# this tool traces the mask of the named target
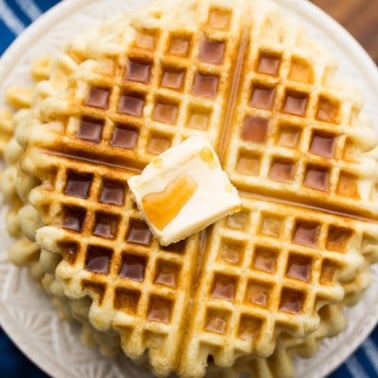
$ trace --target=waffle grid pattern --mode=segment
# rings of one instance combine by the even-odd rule
[[[95,187],[96,187],[95,192],[98,188],[102,188],[100,195],[93,197],[94,199],[99,198],[101,203],[106,203],[112,202],[112,205],[121,205],[124,192],[124,183],[117,181],[121,177],[117,176],[116,180],[109,179],[104,179],[102,185],[88,186],[89,189]],[[224,238],[224,243],[221,243],[224,248],[220,248],[220,252],[217,258],[227,262],[233,265],[238,266],[240,265],[240,258],[242,254],[242,249],[238,247],[243,246],[243,245],[236,237],[234,241],[230,235],[222,235],[222,241]],[[278,364],[271,360],[259,360],[259,365],[255,365],[254,361],[246,360],[240,360],[240,362],[237,362],[234,368],[237,371],[247,371],[256,372],[256,369],[253,368],[255,366],[265,366],[266,362],[268,364],[266,369],[274,369],[275,366],[279,366],[283,369],[283,361],[286,358],[280,359],[280,352],[276,351],[274,358],[278,358],[280,361]],[[261,224],[258,228],[260,233],[273,237],[277,237],[277,230],[281,230],[280,223],[282,217],[276,217],[272,215],[272,211],[270,211],[267,217],[262,217],[262,221],[255,224]],[[231,228],[240,230],[242,233],[243,227],[247,223],[248,217],[246,212],[243,212],[238,215],[230,218],[226,221],[226,227],[231,227]],[[105,350],[109,348],[109,340],[106,335],[108,335],[107,333],[103,334],[102,332],[99,338],[98,337],[100,333],[91,328],[86,322],[83,326],[83,332],[85,328],[90,334],[94,334],[95,339],[100,343],[101,348]],[[69,177],[78,179],[81,178],[81,181],[87,181],[91,178],[92,174],[87,172],[83,174],[83,172],[79,173],[75,173],[71,168],[70,173],[65,176]],[[24,258],[23,264],[30,264],[30,257],[27,250],[23,248],[22,250],[23,260]],[[56,182],[55,176],[56,168],[51,171],[53,172],[49,180],[49,186],[51,190],[53,184]],[[64,312],[72,311],[76,307],[72,305],[71,310],[67,308],[67,303],[62,303],[61,308],[65,307]],[[12,192],[11,198],[15,198],[17,195],[14,187],[12,187],[12,190],[8,190],[8,192]],[[14,143],[8,145],[7,150],[7,155],[11,154],[8,150],[14,149]],[[295,339],[289,340],[288,345],[294,345],[299,341]],[[44,286],[50,293],[51,289],[46,287],[46,282],[50,280],[43,279],[43,283]],[[67,242],[66,247],[72,247],[77,243],[72,240],[72,244],[68,243]],[[15,165],[12,163],[17,163],[19,156],[15,157],[15,161],[8,161],[11,165]],[[46,253],[52,257],[55,257],[55,255],[43,251],[41,256],[46,256]],[[258,376],[263,376],[264,369],[257,369],[259,371]],[[35,265],[34,258],[31,268],[35,272],[41,270],[32,268]],[[212,326],[222,325],[222,322],[217,321]],[[304,340],[307,343],[311,342],[311,336]],[[61,172],[56,176],[62,178],[65,174]],[[48,269],[49,271],[53,272],[55,269],[50,266]],[[326,310],[331,309],[331,306],[327,306],[323,309]],[[319,332],[322,327],[320,327],[318,331],[314,333],[319,335]],[[54,301],[59,301],[61,298],[54,298]],[[343,285],[348,292],[348,285]],[[322,313],[318,314],[322,317],[322,321],[324,321]],[[142,261],[142,266],[145,261],[143,259],[138,261]],[[331,316],[334,320],[338,316]],[[17,212],[18,206],[17,204],[15,211]],[[22,190],[25,192],[28,190],[24,189]],[[72,257],[71,264],[74,260]],[[16,249],[12,249],[13,253]],[[66,248],[67,251],[71,248]],[[173,280],[169,279],[170,283]],[[89,321],[86,318],[85,322]],[[281,344],[281,351],[282,349],[282,342]],[[286,348],[286,343],[284,343],[285,347]],[[286,349],[284,355],[286,355]],[[72,185],[70,184],[70,185],[72,189]],[[218,371],[218,376],[220,373]],[[91,190],[88,191],[91,193]],[[55,261],[55,258],[52,259]],[[12,155],[15,153],[11,153]],[[31,242],[28,243],[32,244]],[[41,262],[42,265],[42,259]],[[332,330],[332,324],[331,327]],[[302,338],[301,341],[302,344]]]
[[[360,252],[365,250],[378,231],[362,222],[347,220],[334,216],[293,209],[288,217],[284,206],[243,199],[244,210],[224,221],[218,222],[209,237],[211,241],[206,252],[206,267],[203,273],[207,278],[198,289],[196,303],[200,304],[188,326],[191,334],[188,350],[192,351],[194,343],[198,354],[189,355],[188,359],[199,360],[204,350],[215,357],[216,364],[230,365],[238,355],[253,351],[266,357],[273,352],[277,332],[284,330],[298,336],[302,336],[317,328],[313,316],[323,304],[341,300],[343,293],[338,281],[351,279],[358,264],[362,265]],[[46,224],[60,224],[66,231],[61,235],[48,227],[44,233],[58,241],[58,249],[64,254],[66,262],[60,264],[56,274],[70,287],[70,295],[80,297],[84,291],[98,299],[90,320],[100,329],[107,329],[112,325],[120,328],[125,352],[138,357],[158,336],[161,344],[166,336],[165,346],[169,341],[169,335],[174,338],[175,328],[183,318],[182,308],[188,297],[182,292],[188,292],[191,282],[180,285],[179,276],[192,271],[191,265],[196,261],[195,247],[198,235],[185,247],[184,243],[167,248],[175,253],[160,250],[128,194],[124,179],[120,173],[110,169],[101,172],[91,164],[80,164],[76,170],[71,159],[53,156],[49,161],[50,167],[43,170],[52,172],[48,186],[35,189],[31,197],[37,207],[47,209],[43,219]],[[138,316],[147,321],[143,327],[138,327]],[[276,283],[276,276],[283,277],[281,285]],[[147,334],[147,342],[141,343],[142,336]],[[50,207],[52,197],[56,198],[55,205]]]
[[[240,108],[226,109],[235,78],[231,77],[238,54],[242,21],[241,15],[232,14],[229,8],[218,8],[211,2],[201,2],[198,22],[204,33],[191,28],[167,31],[158,27],[159,14],[135,27],[135,42],[118,57],[108,57],[91,66],[85,63],[79,67],[79,86],[73,88],[74,106],[65,113],[42,111],[42,115],[58,117],[64,126],[52,138],[40,138],[36,145],[27,147],[22,168],[31,175],[41,175],[42,185],[31,192],[30,200],[40,211],[47,227],[38,231],[38,241],[46,250],[61,251],[66,259],[57,268],[57,276],[62,279],[69,296],[78,298],[88,294],[95,299],[90,311],[90,321],[99,329],[107,331],[112,325],[121,331],[123,348],[130,357],[137,358],[149,347],[151,363],[157,374],[167,374],[178,368],[182,374],[203,374],[209,353],[220,366],[229,366],[239,355],[255,352],[265,355],[273,352],[277,329],[281,328],[298,335],[314,330],[318,323],[318,297],[325,301],[321,304],[341,299],[342,291],[333,274],[341,266],[339,279],[351,279],[362,258],[357,252],[358,247],[376,239],[376,229],[356,220],[344,221],[342,217],[327,215],[317,218],[316,212],[306,209],[297,210],[303,214],[299,223],[292,217],[285,220],[284,214],[295,212],[292,205],[274,205],[268,202],[264,222],[259,211],[253,211],[252,222],[243,232],[232,230],[219,223],[209,232],[207,248],[204,252],[202,278],[183,279],[196,271],[198,235],[190,239],[182,253],[167,253],[151,237],[129,195],[121,205],[120,199],[127,191],[124,182],[155,155],[190,135],[188,125],[195,126],[217,146],[221,145],[222,133],[217,129],[226,122],[227,112],[234,111],[239,130],[231,130],[230,148],[225,152],[226,170],[238,187],[247,191],[253,189],[254,178],[233,174],[235,166],[244,165],[251,174],[251,164],[236,162],[241,153],[268,155],[268,148],[259,146],[269,133],[281,134],[263,121],[272,112],[258,108],[259,101],[273,101],[272,93],[265,88],[278,85],[279,78],[268,78],[269,74],[303,75],[303,57],[300,49],[291,55],[283,56],[281,44],[288,43],[284,34],[277,48],[269,50],[257,36],[261,20],[252,26],[247,61],[241,80]],[[321,149],[323,154],[341,150],[345,139],[334,127],[354,135],[359,141],[368,135],[367,130],[331,125],[318,119],[314,122],[318,136],[316,144],[312,139],[311,149]],[[294,115],[282,114],[281,107],[272,102],[272,107],[280,113],[272,121],[290,127],[283,138],[290,145],[292,138],[290,126],[303,129],[299,153],[307,154],[312,128]],[[305,107],[301,93],[312,90],[312,86],[291,82],[283,107],[288,110]],[[344,109],[332,112],[333,101],[322,100],[316,118],[344,117]],[[270,191],[294,190],[290,184],[281,184],[281,180],[262,179],[262,172],[259,179]],[[271,147],[281,164],[295,158],[289,147]],[[331,162],[323,157],[305,163],[330,166],[336,172],[342,163],[340,159]],[[270,237],[280,229],[286,244],[279,252],[279,242]],[[284,176],[289,172],[299,183],[306,179],[284,166]],[[365,211],[368,206],[352,196],[350,208],[361,206]],[[297,60],[300,67],[287,74],[291,57]],[[314,182],[325,181],[326,175],[314,169]],[[315,105],[316,94],[307,101],[308,117]],[[251,125],[240,127],[246,115],[255,117]],[[284,282],[275,286],[271,269],[276,269],[277,277]],[[187,59],[173,56],[189,47]],[[264,307],[269,303],[276,312],[270,317]],[[305,197],[310,200],[316,196],[312,190],[305,190]],[[284,85],[277,90],[276,99],[284,97]],[[191,295],[195,298],[200,309],[191,307]],[[323,82],[325,65],[321,74],[312,76]],[[345,248],[350,237],[357,246]],[[251,93],[251,81],[255,82],[256,95]],[[357,157],[357,162],[363,164],[370,159]],[[267,156],[264,167],[269,170],[271,162]],[[338,91],[330,96],[341,102]],[[48,149],[41,152],[47,161],[41,161],[40,147]],[[194,314],[184,315],[187,305]],[[362,147],[346,155],[354,157]],[[142,273],[147,277],[143,282],[137,279]],[[175,352],[182,350],[179,363]],[[206,23],[210,23],[216,31],[207,29]],[[226,257],[219,261],[219,249]],[[177,277],[177,288],[170,287]],[[256,53],[261,55],[256,67]],[[339,199],[331,197],[333,205]],[[182,84],[182,92],[175,91]],[[253,142],[238,141],[247,138]]]
[[[80,77],[75,103],[84,92],[83,104],[80,108],[81,117],[70,117],[64,132],[65,142],[73,148],[86,152],[89,142],[92,146],[92,152],[103,158],[110,155],[112,159],[130,157],[146,163],[155,155],[195,134],[206,135],[216,146],[219,142],[218,126],[225,114],[232,69],[237,52],[237,46],[240,24],[235,20],[231,22],[233,15],[231,10],[205,10],[201,14],[199,23],[204,26],[200,35],[191,30],[161,30],[155,27],[134,29],[135,41],[130,44],[125,54],[119,57],[104,59],[96,63],[91,72],[86,72]]]
[[[204,349],[213,355],[217,364],[223,366],[232,364],[236,355],[249,353],[253,349],[258,355],[267,356],[272,354],[275,346],[272,342],[282,330],[297,336],[303,336],[318,327],[312,316],[323,304],[341,300],[343,293],[338,280],[347,281],[356,273],[348,271],[350,266],[358,266],[359,255],[371,232],[363,223],[346,221],[339,217],[313,212],[304,213],[299,209],[291,208],[288,216],[283,206],[244,199],[242,212],[238,213],[215,225],[208,253],[207,263],[203,274],[208,278],[199,291],[189,348],[192,362],[198,359]],[[303,319],[299,326],[298,319],[301,315]]]
[[[57,277],[70,287],[70,295],[79,298],[84,294],[89,294],[96,299],[90,317],[92,324],[104,331],[113,326],[120,329],[124,351],[132,357],[140,357],[149,346],[153,364],[155,355],[166,358],[167,367],[172,366],[174,358],[167,350],[178,347],[176,334],[183,325],[185,304],[188,300],[190,281],[183,278],[189,274],[196,259],[198,235],[165,248],[161,247],[153,237],[134,204],[125,183],[130,173],[124,172],[115,172],[113,168],[100,170],[91,164],[82,164],[77,168],[69,158],[52,156],[48,163],[50,175],[48,186],[36,188],[30,196],[38,207],[46,210],[42,213],[44,224],[59,225],[64,230],[63,235],[56,235],[53,228],[45,231],[57,241],[58,248],[65,258],[56,271]],[[159,348],[155,340],[159,339]],[[53,197],[54,204],[50,205]]]
[[[266,191],[268,187],[271,193],[318,202],[322,206],[328,204],[344,209],[348,208],[354,212],[376,210],[375,197],[375,189],[371,176],[375,175],[375,160],[360,154],[370,132],[359,118],[360,104],[352,102],[350,89],[337,87],[332,81],[332,68],[327,60],[318,62],[316,68],[312,64],[314,57],[308,54],[308,50],[298,47],[300,35],[281,36],[286,39],[284,43],[268,41],[264,41],[264,34],[257,34],[261,30],[251,29],[250,41],[260,41],[252,44],[248,52],[243,77],[243,84],[240,90],[240,104],[237,110],[227,160],[225,164],[235,184],[247,191]],[[372,135],[372,140],[377,139]]]
[[[30,240],[27,245],[33,246],[36,254],[40,254],[40,260],[35,264],[35,259],[30,257],[29,249],[24,246],[20,249],[20,242],[26,240],[18,233],[15,237],[20,238],[15,244],[16,248],[10,250],[12,261],[22,250],[21,255],[17,257],[19,264],[28,266],[33,275],[42,273],[41,284],[48,293],[53,296],[53,300],[61,316],[78,318],[82,323],[82,337],[87,344],[98,344],[102,353],[108,355],[119,349],[119,342],[118,337],[114,340],[115,335],[110,332],[103,333],[95,330],[88,324],[88,314],[90,302],[85,298],[78,301],[66,299],[56,286],[55,269],[61,257],[41,250]],[[232,369],[238,377],[241,371],[250,372],[262,377],[266,375],[266,369],[274,371],[275,366],[280,366],[281,371],[290,369],[291,365],[287,359],[291,348],[300,346],[299,350],[303,353],[303,347],[306,346],[307,355],[312,355],[320,339],[338,331],[340,327],[341,315],[340,310],[330,306],[325,306],[319,314],[322,319],[322,324],[315,333],[303,340],[289,338],[280,342],[279,348],[280,352],[276,351],[273,359],[256,360],[256,358],[238,360]],[[110,180],[105,180],[108,184],[102,186],[113,189],[106,195],[100,195],[101,201],[106,202],[110,201],[114,204],[120,204],[122,196],[120,192],[122,185],[109,185]],[[14,139],[7,146],[5,152],[7,162],[10,166],[7,171],[19,161],[21,150],[16,145]],[[229,218],[226,222],[227,227],[242,231],[247,221],[246,211]],[[219,256],[223,260],[236,265],[240,260],[240,250],[227,247]],[[361,282],[355,280],[351,284],[343,285],[347,292],[360,291],[364,286],[360,287]],[[269,218],[270,231],[276,231],[280,229],[270,214]],[[24,226],[35,228],[29,220],[20,222],[17,228],[21,228],[24,233]],[[214,376],[211,374],[226,374],[224,370],[219,371],[216,367],[211,367],[207,376]],[[12,189],[8,188],[7,192],[11,193],[10,198],[17,198],[16,188],[12,185]],[[267,228],[263,220],[259,229],[267,234]],[[18,213],[18,205],[11,202],[12,209]],[[20,124],[20,117],[16,117],[16,124]],[[272,236],[276,236],[276,232],[268,232]],[[26,233],[35,235],[35,231]],[[55,181],[51,176],[50,183]],[[2,186],[3,191],[7,185]],[[113,201],[112,196],[108,195],[113,193]],[[335,321],[338,326],[335,328]],[[228,374],[233,374],[230,370]],[[225,245],[230,244],[226,241]],[[29,208],[30,204],[25,206]]]

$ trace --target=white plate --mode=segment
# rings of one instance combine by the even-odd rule
[[[81,346],[77,327],[59,320],[49,300],[30,278],[25,270],[15,268],[7,260],[7,248],[11,242],[6,232],[4,218],[5,209],[1,209],[0,235],[1,244],[0,253],[0,324],[23,352],[49,374],[55,377],[109,377],[146,378],[151,376],[128,363],[102,358],[96,351],[87,349]],[[0,60],[0,107],[5,106],[3,96],[5,89],[11,85],[24,85],[30,83],[29,70],[31,62],[38,57],[54,52],[76,33],[106,18],[113,17],[132,8],[146,5],[151,0],[66,0],[43,16],[24,33],[12,46]],[[333,20],[307,1],[299,0],[277,0],[284,12],[300,18],[308,33],[316,40],[329,48],[340,62],[340,75],[362,88],[365,100],[365,112],[374,120],[378,120],[378,72],[374,64],[354,39]],[[347,311],[348,325],[347,330],[335,338],[325,341],[317,355],[313,359],[296,361],[298,377],[312,378],[325,376],[346,359],[368,335],[378,321],[378,266],[374,270],[374,282],[359,305]]]

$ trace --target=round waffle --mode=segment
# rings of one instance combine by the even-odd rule
[[[15,139],[11,139],[4,150],[4,157],[8,165],[5,174],[9,179],[3,182],[2,189],[11,207],[7,222],[10,233],[18,239],[9,251],[10,259],[18,265],[28,266],[32,274],[41,284],[47,293],[51,295],[61,317],[68,319],[74,318],[80,321],[82,325],[81,333],[83,342],[87,345],[98,344],[103,355],[112,355],[118,352],[120,346],[119,335],[113,331],[101,332],[94,329],[88,322],[88,315],[91,302],[88,298],[77,300],[68,299],[64,294],[61,283],[55,276],[55,271],[62,258],[60,255],[40,250],[39,246],[34,243],[36,230],[40,227],[40,218],[38,213],[31,205],[26,205],[19,197],[14,183],[18,179],[22,183],[28,182],[27,186],[21,183],[23,197],[27,197],[28,192],[36,183],[31,185],[25,174],[20,174],[18,178],[14,167],[17,165],[22,152]],[[314,354],[320,339],[339,333],[343,327],[343,320],[340,310],[340,306],[325,306],[320,312],[321,323],[319,328],[312,334],[304,339],[300,338],[296,339],[290,336],[280,336],[278,347],[274,354],[268,359],[253,357],[242,358],[236,361],[232,369],[220,370],[214,366],[210,366],[207,376],[219,375],[228,376],[239,376],[241,371],[253,377],[262,377],[283,375],[291,376],[293,371],[292,360],[293,352],[299,353],[308,357]],[[346,296],[343,302],[349,303],[360,299],[362,290],[368,285],[369,275],[366,269],[374,259],[374,254],[368,253],[365,257],[366,262],[365,267],[356,277],[353,281],[343,283]],[[28,91],[20,90],[12,92],[12,103],[24,107],[31,103]],[[14,129],[26,122],[30,122],[31,112],[24,110],[16,114],[12,123],[15,127],[9,126],[9,138]],[[18,94],[23,98],[22,102],[17,98]],[[232,219],[229,223],[239,223]],[[44,71],[40,69],[41,75]]]
[[[359,116],[360,105],[348,89],[333,80],[332,65],[320,49],[306,40],[295,24],[288,28],[280,16],[265,3],[238,1],[232,7],[226,2],[166,2],[156,4],[150,9],[106,25],[75,40],[58,62],[51,80],[37,87],[32,113],[34,118],[20,127],[17,136],[25,150],[21,163],[19,193],[37,208],[45,227],[37,231],[37,243],[47,250],[62,253],[63,259],[55,272],[69,298],[93,297],[88,319],[98,330],[105,331],[114,328],[120,332],[123,351],[132,358],[140,358],[148,348],[152,367],[157,374],[164,375],[174,370],[189,376],[202,376],[209,354],[219,366],[231,366],[236,357],[253,353],[262,356],[271,355],[280,332],[303,337],[319,327],[318,310],[326,304],[343,300],[344,292],[341,282],[353,280],[364,263],[363,254],[374,253],[377,236],[374,171],[377,162],[365,152],[375,147],[374,134]],[[243,210],[202,233],[163,249],[152,236],[134,205],[126,184],[127,178],[139,171],[154,156],[194,134],[206,136],[214,145],[229,176],[243,196]],[[37,178],[42,184],[30,192]]]

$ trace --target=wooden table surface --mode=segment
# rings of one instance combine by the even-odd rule
[[[378,0],[312,0],[312,2],[328,13],[345,27],[360,43],[368,52],[375,62],[378,64]]]

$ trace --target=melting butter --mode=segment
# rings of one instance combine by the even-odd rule
[[[211,144],[206,138],[195,136],[187,139],[182,143],[167,150],[149,164],[145,168],[139,176],[130,177],[128,181],[129,187],[133,194],[138,207],[141,211],[151,231],[163,246],[180,241],[203,229],[226,216],[232,214],[240,208],[241,200],[236,189],[232,185],[226,174],[222,169],[218,157]]]
[[[195,192],[198,186],[197,182],[188,175],[183,174],[173,181],[168,184],[163,191],[156,193],[152,193],[145,195],[142,199],[142,204],[146,215],[156,226],[159,230],[163,230],[177,215],[186,203],[188,202]]]

